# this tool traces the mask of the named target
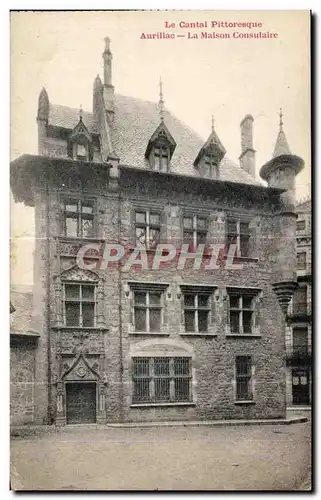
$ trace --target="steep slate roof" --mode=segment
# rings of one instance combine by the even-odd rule
[[[31,331],[31,320],[33,304],[33,296],[32,292],[30,292],[11,290],[10,295],[10,301],[15,310],[10,316],[10,333],[13,334],[26,335],[30,335]]]
[[[273,154],[273,158],[283,155],[291,155],[291,153],[285,134],[283,130],[281,129],[278,134]]]
[[[149,168],[147,161],[144,156],[148,142],[160,122],[157,103],[115,94],[115,111],[114,120],[111,130],[112,141],[115,153],[119,156],[121,164],[144,168]],[[197,175],[193,166],[194,161],[205,141],[190,128],[168,111],[164,109],[164,121],[177,144],[171,163],[171,168],[174,173],[185,175]],[[49,125],[72,129],[79,122],[79,110],[63,106],[51,104],[49,114]],[[220,180],[260,185],[254,178],[225,156],[220,164]],[[88,112],[83,112],[83,120],[90,133],[99,133],[92,114]]]

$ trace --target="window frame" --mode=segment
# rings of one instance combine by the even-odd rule
[[[62,301],[63,319],[63,323],[65,327],[76,328],[95,328],[97,325],[97,283],[79,282],[73,282],[67,281],[62,283]],[[78,304],[79,308],[78,325],[67,325],[67,317],[66,304]],[[86,304],[93,304],[93,324],[84,326],[83,305]],[[71,298],[66,296],[66,286],[73,286],[79,288],[79,296],[75,298]],[[88,286],[93,287],[93,299],[83,299],[83,287]]]
[[[189,243],[195,248],[200,244],[206,244],[209,226],[209,220],[208,216],[197,214],[191,215],[187,214],[183,214],[182,220],[183,240],[184,243]],[[192,228],[185,228],[185,219],[192,219]],[[205,220],[205,229],[199,228],[198,220]],[[198,241],[200,233],[204,238],[205,236],[205,241],[202,243]],[[187,240],[186,233],[191,234],[192,238]]]
[[[173,355],[169,356],[158,356],[133,356],[131,359],[131,379],[132,383],[131,398],[132,405],[138,406],[146,404],[148,405],[177,404],[193,404],[192,381],[193,374],[192,371],[192,360],[191,356],[177,356]],[[144,397],[140,400],[135,395],[135,382],[139,380],[147,381],[148,387],[148,396]],[[178,390],[177,390],[175,382],[179,380],[188,380],[188,391],[187,398],[177,397]],[[168,397],[161,398],[157,398],[157,391],[156,387],[159,381],[168,381]],[[144,361],[148,360],[147,365],[147,374],[141,376],[135,375],[135,361]],[[177,374],[175,371],[175,360],[188,361],[188,374]],[[164,365],[168,365],[168,374],[156,373],[155,367],[156,365],[155,360],[168,361],[168,363],[164,363]]]
[[[307,251],[299,251],[301,252],[297,252],[297,270],[301,270],[300,271],[308,269],[307,268]],[[303,261],[304,262],[300,262],[300,260],[299,256],[302,256],[300,255],[304,256]]]
[[[219,165],[217,161],[216,156],[212,153],[207,153],[204,158],[204,165],[206,168],[206,176],[207,174],[209,178],[215,179],[219,179]],[[213,175],[214,173],[215,171],[215,176]]]
[[[150,250],[157,246],[160,242],[161,236],[161,214],[159,210],[155,209],[144,208],[140,209],[141,208],[134,208],[134,231],[135,245],[140,248],[140,241],[138,244],[138,239],[136,233],[137,228],[145,229],[145,245],[142,247]],[[150,241],[150,229],[157,230],[159,235],[157,240],[154,245],[151,246]],[[138,213],[145,213],[145,223],[141,222],[137,222],[136,217]],[[150,217],[157,215],[159,219],[159,223],[155,224],[150,222]]]
[[[63,199],[63,235],[68,238],[74,238],[89,239],[94,237],[95,233],[95,201],[91,199],[86,199],[78,198],[72,196]],[[76,234],[67,234],[67,218],[72,219],[77,219],[77,229]],[[91,231],[92,235],[83,235],[83,221],[90,220],[92,221]],[[67,205],[77,205],[77,211],[71,210],[67,210]],[[93,210],[90,213],[83,212],[83,207],[89,207]]]
[[[306,221],[305,219],[301,219],[296,221],[296,231],[300,231],[299,232],[307,230],[306,229]],[[299,227],[300,225],[300,224],[304,227]]]
[[[163,144],[157,144],[157,142],[154,146],[153,151],[153,170],[160,172],[168,172],[168,170],[170,159],[170,153],[169,148],[167,145]],[[158,165],[158,168],[155,167]]]
[[[256,294],[253,294],[240,291],[239,292],[232,290],[234,291],[228,291],[228,314],[229,318],[230,334],[235,335],[252,335],[255,333],[256,319]],[[243,313],[246,312],[251,312],[251,328],[250,332],[244,332],[244,324]],[[231,312],[238,313],[238,323],[239,329],[236,331],[232,330]],[[250,298],[252,302],[250,307],[244,307],[243,305],[244,297]],[[238,297],[238,307],[231,307],[231,297]]]
[[[245,219],[231,216],[227,217],[226,239],[226,244],[228,247],[232,244],[236,244],[237,253],[239,257],[249,258],[251,253],[249,245],[251,237],[250,227],[250,221]],[[248,250],[246,254],[242,253],[242,237],[246,237],[247,240]],[[236,223],[236,232],[230,232],[228,227],[229,223]],[[241,232],[241,224],[247,224],[248,228],[248,232]],[[236,241],[233,243],[229,243],[229,236],[233,236]]]
[[[164,325],[164,292],[160,290],[156,290],[154,291],[141,289],[141,290],[136,289],[132,291],[133,295],[133,302],[132,306],[133,320],[134,333],[140,332],[144,334],[153,334],[161,332]],[[150,310],[160,310],[160,326],[158,330],[151,330],[150,315]],[[146,330],[140,330],[136,329],[136,310],[145,310],[145,322]],[[144,304],[135,304],[135,294],[145,294],[146,299]],[[150,294],[156,294],[160,296],[159,306],[155,304],[150,304]]]
[[[185,332],[188,333],[194,332],[195,333],[205,334],[209,332],[209,329],[211,321],[211,295],[207,293],[198,292],[194,291],[188,291],[188,290],[183,293],[184,307],[184,320]],[[186,311],[194,312],[194,324],[195,328],[192,330],[186,330]],[[207,320],[206,330],[199,330],[199,313],[203,311],[207,311],[207,316],[206,320]],[[193,306],[187,306],[185,302],[185,298],[187,295],[194,296],[194,302]],[[207,306],[199,306],[199,296],[201,295],[207,298]]]
[[[240,403],[254,402],[253,379],[254,374],[253,373],[253,360],[251,355],[237,355],[235,358],[235,402]],[[244,360],[249,363],[247,369],[247,373],[238,373],[238,363],[241,359],[244,363]],[[238,382],[247,380],[247,390],[246,390],[248,397],[244,397],[244,392],[239,393],[238,388]]]

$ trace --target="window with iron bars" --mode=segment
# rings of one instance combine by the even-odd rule
[[[231,333],[242,334],[251,334],[255,325],[255,297],[251,295],[245,294],[243,295],[234,293],[229,295],[229,311],[230,329]]]
[[[133,385],[132,394],[132,404],[147,403],[165,403],[188,402],[192,402],[192,389],[191,385],[192,375],[191,358],[185,357],[138,357],[132,359],[132,381]]]
[[[160,240],[160,214],[155,212],[147,211],[135,211],[135,229],[136,245],[145,247],[151,249],[156,247]]]
[[[90,284],[72,284],[66,283],[63,287],[63,303],[64,323],[66,326],[83,327],[95,327],[96,294],[96,285]]]
[[[206,175],[211,178],[214,179],[218,179],[219,175],[219,168],[215,155],[208,153],[205,158],[204,165],[205,163],[206,169]]]
[[[89,201],[71,199],[64,202],[64,232],[65,236],[79,237],[81,238],[92,237],[94,232],[94,203],[91,201]]]
[[[134,291],[134,327],[135,331],[146,332],[160,332],[162,327],[163,305],[163,295],[161,292],[139,291]]]
[[[237,356],[236,359],[236,401],[253,401],[252,378],[252,361],[251,356]]]
[[[203,333],[208,331],[209,318],[210,310],[210,297],[208,294],[196,293],[190,293],[186,292],[188,293],[184,293],[184,308],[185,330],[187,332]]]
[[[298,253],[297,254],[297,269],[300,270],[305,270],[306,268],[306,252],[300,252]]]
[[[207,220],[205,217],[195,216],[185,216],[183,219],[183,235],[184,243],[189,243],[193,247],[197,247],[197,245],[206,243],[207,231]]]
[[[250,244],[250,235],[249,222],[243,221],[237,219],[229,218],[227,222],[227,228],[226,243],[228,247],[233,244],[236,245],[237,253],[240,256],[245,257],[249,257],[250,249],[249,242]]]

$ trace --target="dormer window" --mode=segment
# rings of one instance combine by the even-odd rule
[[[168,172],[170,168],[170,162],[176,146],[176,142],[175,141],[168,130],[163,120],[160,125],[159,125],[150,139],[146,148],[145,157],[148,162],[151,169],[160,172]]]
[[[200,176],[202,177],[214,179],[219,179],[219,166],[221,161],[225,155],[226,151],[223,145],[217,135],[214,129],[214,125],[212,122],[212,131],[210,135],[198,153],[196,158],[194,162],[194,166],[198,171]]]
[[[72,131],[68,139],[68,156],[74,160],[83,161],[91,161],[93,157],[93,150],[92,137],[88,131],[84,123],[83,122],[82,113],[81,111],[80,118],[78,123]]]

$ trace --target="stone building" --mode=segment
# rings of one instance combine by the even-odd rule
[[[311,241],[311,198],[302,202],[297,205],[296,237],[297,239],[297,278],[298,286],[289,305],[287,321],[286,336],[287,364],[287,372],[286,376],[287,386],[287,403],[290,405],[310,405],[312,393],[312,375],[311,371],[312,363],[312,274],[311,266],[312,264]]]
[[[104,82],[97,75],[93,88],[93,109],[90,113],[52,104],[45,88],[40,92],[37,119],[39,155],[23,155],[11,163],[11,186],[16,201],[35,208],[34,282],[32,328],[39,335],[35,352],[34,423],[125,422],[171,420],[276,418],[285,416],[285,314],[296,284],[295,179],[304,162],[289,151],[281,122],[273,157],[259,171],[267,186],[255,181],[255,152],[252,133],[254,117],[247,115],[241,122],[241,149],[239,166],[230,161],[213,125],[206,143],[165,108],[162,93],[158,104],[115,94],[111,79],[112,61],[108,37],[103,55]],[[162,259],[161,267],[154,263]]]

